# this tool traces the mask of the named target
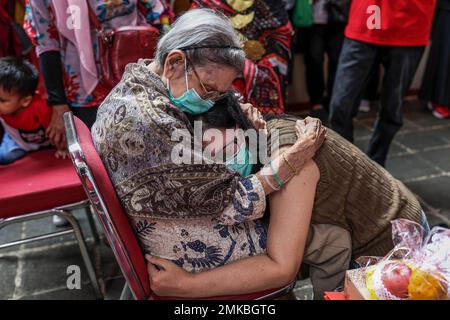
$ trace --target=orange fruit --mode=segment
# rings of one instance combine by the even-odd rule
[[[413,269],[409,283],[408,288],[409,295],[410,299],[415,300],[436,300],[445,299],[447,294],[447,286],[442,282],[434,275],[428,272],[418,269]]]

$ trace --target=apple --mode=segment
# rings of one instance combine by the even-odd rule
[[[386,263],[381,271],[381,280],[384,286],[388,292],[397,297],[401,299],[409,299],[408,287],[412,272],[411,268],[410,268],[404,263],[400,261],[391,261]]]

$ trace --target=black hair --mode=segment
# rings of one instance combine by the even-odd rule
[[[39,75],[36,67],[27,60],[16,57],[4,57],[0,59],[0,87],[4,90],[9,92],[13,91],[23,97],[34,95],[36,89],[38,85]]]
[[[243,130],[256,129],[244,113],[240,105],[237,94],[234,90],[229,90],[227,95],[223,98],[217,101],[211,109],[205,113],[195,116],[187,115],[192,124],[195,121],[202,121],[203,129],[220,128],[228,129],[235,128],[236,124]],[[252,170],[253,173],[259,171],[263,164],[257,163]]]
[[[211,109],[205,113],[195,116],[189,116],[190,121],[202,121],[204,127],[209,128],[233,128],[237,125],[244,130],[254,129],[253,124],[248,120],[241,107],[235,91],[229,90],[227,95],[223,98],[217,101]]]

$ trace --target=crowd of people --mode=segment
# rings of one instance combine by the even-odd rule
[[[63,114],[70,110],[91,129],[93,140],[147,256],[152,287],[158,294],[197,297],[248,293],[282,286],[296,277],[301,263],[308,264],[316,298],[342,285],[344,274],[356,257],[364,255],[385,255],[392,247],[390,220],[404,218],[428,227],[425,215],[413,194],[383,168],[393,139],[402,126],[403,102],[431,36],[430,53],[420,95],[438,118],[450,118],[450,40],[446,33],[450,28],[450,0],[416,0],[315,0],[311,1],[213,0],[174,1],[156,0],[36,0],[14,1],[0,0],[1,33],[0,61],[0,165],[7,165],[38,149],[54,145],[57,158],[67,156]],[[202,158],[202,164],[173,163],[171,150],[177,145],[172,139],[174,129],[193,132],[194,121],[202,121],[204,130],[260,129],[267,133],[268,140],[279,131],[280,149],[269,155],[268,161],[251,162],[252,156],[246,143],[223,136],[213,155],[232,146],[233,156],[220,165]],[[125,26],[154,26],[160,33],[155,53],[127,66],[120,81],[113,89],[102,81],[102,44],[93,21],[99,21],[103,31]],[[312,115],[321,112],[329,117],[330,129],[325,129],[319,120],[311,118],[301,119],[284,114],[293,70],[293,53],[299,43],[303,47],[307,89]],[[353,119],[369,100],[379,95],[379,109],[367,155],[353,145]],[[24,15],[23,29],[14,22],[13,10],[22,7]],[[211,149],[211,141],[202,141],[203,148]],[[384,71],[379,93],[380,65]],[[270,223],[262,219],[270,211]]]
[[[437,118],[450,118],[449,75],[449,42],[444,31],[448,30],[450,5],[448,0],[438,0],[436,11],[434,1],[418,1],[411,5],[407,0],[392,4],[381,2],[379,16],[372,17],[380,20],[380,28],[368,29],[367,24],[371,17],[366,11],[373,1],[369,0],[359,1],[350,8],[351,0],[336,1],[316,0],[310,3],[309,19],[299,17],[298,10],[306,11],[304,1],[284,1],[284,6],[277,1],[229,1],[223,0],[201,1],[181,1],[177,6],[165,1],[132,0],[128,1],[93,1],[89,3],[105,30],[128,25],[153,25],[162,31],[175,17],[174,8],[178,15],[190,8],[205,7],[220,11],[229,17],[246,53],[246,59],[243,71],[233,83],[232,87],[241,93],[242,100],[253,104],[263,113],[284,113],[288,86],[292,78],[292,57],[297,45],[303,48],[304,55],[306,86],[312,116],[329,118],[331,127],[347,139],[353,141],[352,120],[359,111],[368,111],[370,100],[379,99],[380,112],[367,153],[374,160],[384,166],[391,141],[402,125],[402,113],[403,99],[410,87],[411,82],[429,39],[434,16],[431,49],[420,95]],[[98,107],[111,89],[102,82],[99,63],[100,50],[94,27],[90,25],[91,33],[82,32],[83,36],[66,27],[67,14],[66,10],[71,1],[17,1],[16,7],[24,5],[23,32],[8,12],[15,1],[2,0],[0,11],[3,23],[1,56],[16,56],[29,59],[40,72],[39,89],[36,93],[52,108],[50,121],[44,125],[47,137],[59,149],[63,149],[65,144],[62,114],[70,110],[90,127],[95,121]],[[383,82],[378,93],[380,65],[384,67]],[[81,6],[80,17],[88,17],[87,7]],[[8,142],[3,146],[10,145],[9,133],[4,137]],[[80,22],[90,26],[89,18]],[[10,75],[4,74],[1,81],[6,81]],[[34,45],[36,54],[29,49]],[[7,122],[2,125],[8,128]]]

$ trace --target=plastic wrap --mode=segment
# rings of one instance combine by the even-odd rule
[[[392,221],[393,240],[395,247],[386,257],[362,257],[357,260],[358,264],[365,269],[365,282],[372,299],[381,300],[439,300],[450,299],[450,230],[442,227],[435,227],[428,234],[420,224],[404,219],[400,219]]]

